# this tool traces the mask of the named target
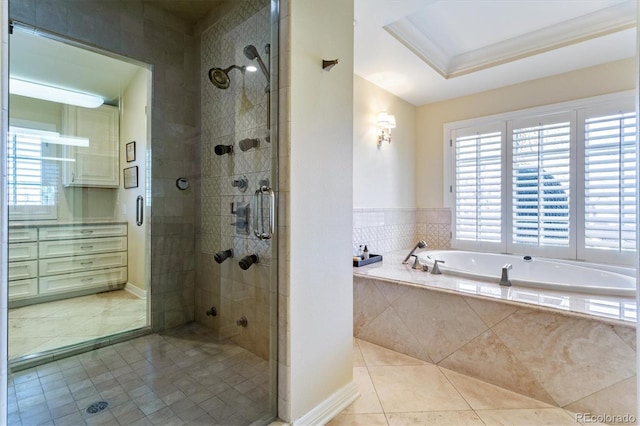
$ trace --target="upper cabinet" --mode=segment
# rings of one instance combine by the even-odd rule
[[[115,188],[119,188],[119,134],[118,107],[103,105],[97,108],[87,108],[65,105],[63,120],[63,133],[73,138],[68,144],[64,145],[64,155],[63,180],[63,186]]]

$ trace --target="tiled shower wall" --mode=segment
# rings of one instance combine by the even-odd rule
[[[366,245],[371,253],[382,253],[414,247],[418,240],[426,241],[430,249],[449,249],[451,242],[451,218],[450,209],[353,209],[353,249],[355,254],[360,245]]]
[[[261,71],[243,73],[237,69],[229,70],[230,84],[228,89],[219,89],[209,81],[208,70],[215,67],[224,69],[232,65],[259,65],[242,54],[245,46],[254,45],[265,63],[270,59],[264,48],[270,41],[270,9],[268,0],[251,0],[243,3],[202,32],[200,77],[202,87],[201,104],[202,112],[201,185],[200,232],[198,232],[199,262],[196,286],[196,321],[216,330],[221,337],[229,337],[241,346],[264,358],[268,358],[269,349],[270,279],[272,257],[270,240],[260,240],[254,236],[253,221],[253,200],[255,191],[262,185],[271,185],[272,144],[268,141],[267,114],[267,80]],[[259,262],[245,271],[240,268],[238,263],[241,258],[253,254],[259,255]],[[214,263],[214,253],[233,248],[234,256],[220,264]],[[259,147],[244,151],[240,150],[239,141],[248,138],[259,138]],[[240,211],[248,206],[250,210],[248,227],[240,229],[234,224],[246,217],[231,212]],[[234,145],[234,154],[215,155],[215,145]],[[232,186],[233,180],[248,179],[248,187],[244,190]],[[242,328],[235,323],[244,316],[249,324]],[[212,307],[216,307],[217,317],[205,314]]]
[[[153,154],[151,161],[152,200],[151,205],[152,228],[151,243],[151,299],[152,325],[155,330],[161,330],[191,321],[194,315],[194,293],[195,271],[194,253],[195,211],[195,194],[193,190],[179,191],[174,184],[179,175],[192,178],[197,174],[194,166],[200,141],[196,118],[198,85],[193,78],[195,71],[195,42],[193,27],[176,16],[142,0],[112,1],[94,0],[72,1],[51,1],[11,0],[9,6],[11,19],[147,63],[152,65],[152,90],[153,94],[151,134]]]

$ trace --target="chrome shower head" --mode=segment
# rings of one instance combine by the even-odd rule
[[[259,53],[254,45],[247,45],[243,50],[244,55],[251,60],[257,60],[261,70],[266,78],[268,84],[270,81],[270,77],[268,69],[259,54]],[[270,46],[268,43],[265,50],[268,52],[270,51]]]
[[[244,54],[249,60],[253,60],[259,57],[259,53],[254,45],[247,45],[243,50]]]
[[[243,66],[232,65],[224,69],[220,68],[211,68],[208,73],[209,78],[213,85],[221,89],[227,89],[230,84],[230,79],[228,73],[233,69],[238,69],[244,74],[247,67]]]

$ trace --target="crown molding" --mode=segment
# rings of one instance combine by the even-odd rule
[[[636,27],[636,9],[637,5],[635,0],[628,0],[621,3],[547,27],[477,49],[454,56],[450,56],[433,40],[418,28],[406,17],[382,28],[418,57],[446,79],[450,79],[564,47],[576,44]]]

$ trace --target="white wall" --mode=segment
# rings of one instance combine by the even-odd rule
[[[145,191],[146,185],[145,179],[146,173],[146,154],[148,146],[148,137],[147,133],[148,119],[146,112],[148,103],[150,83],[150,72],[146,69],[140,67],[123,94],[120,103],[120,177],[124,168],[138,166],[138,188],[124,189],[124,185],[120,185],[118,192],[118,218],[128,222],[128,284],[134,285],[142,290],[146,290],[145,259],[147,251],[145,247],[148,224],[145,220],[142,226],[136,226],[136,197],[141,196],[146,199]],[[126,158],[126,144],[133,141],[137,144],[135,146],[136,154],[135,161],[127,163]]]
[[[290,147],[290,201],[289,233],[290,255],[289,285],[290,368],[289,399],[291,420],[299,419],[321,403],[352,383],[352,268],[350,264],[351,251],[353,184],[353,0],[296,0],[289,3],[290,83],[281,95],[281,103],[289,93]],[[340,59],[340,63],[329,72],[321,68],[322,59]],[[280,148],[286,150],[286,140]],[[284,45],[282,52],[287,55]]]
[[[420,166],[416,172],[417,184],[416,202],[418,208],[444,207],[443,182],[443,125],[450,122],[578,99],[633,89],[635,85],[635,59],[629,59],[592,67],[472,95],[422,106],[417,109],[416,120],[416,132],[417,140],[416,155]]]
[[[416,146],[415,127],[416,107],[358,76],[354,75],[354,106],[353,181],[354,187],[353,208],[415,208],[416,173],[415,168],[415,150]],[[376,145],[380,130],[375,123],[378,113],[384,111],[395,116],[397,125],[392,131],[392,144],[384,143],[380,146]]]

